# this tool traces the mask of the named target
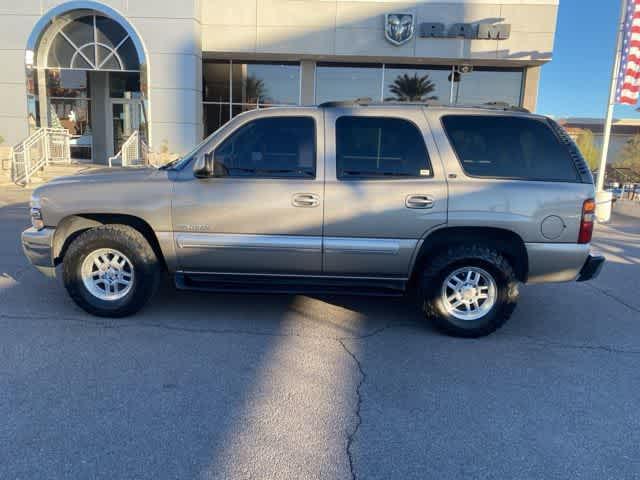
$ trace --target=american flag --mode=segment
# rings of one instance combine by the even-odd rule
[[[640,90],[640,0],[628,0],[624,23],[622,54],[616,92],[616,103],[635,105],[638,99]]]

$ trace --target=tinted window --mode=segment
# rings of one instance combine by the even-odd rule
[[[443,117],[442,121],[446,132],[466,173],[472,176],[500,178],[517,178],[533,180],[562,181],[577,181],[577,172],[568,150],[558,139],[545,120],[519,117],[453,115]]]
[[[345,116],[338,119],[336,123],[336,159],[337,177],[341,179],[410,177],[431,176],[431,169],[423,138],[419,130],[411,122],[397,118],[351,117]]]
[[[255,120],[244,125],[223,142],[215,151],[217,174],[235,177],[272,177],[315,178],[316,149],[315,144],[315,123],[311,117],[274,117]]]

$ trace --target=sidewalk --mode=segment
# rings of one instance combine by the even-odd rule
[[[62,176],[73,175],[84,170],[98,168],[104,168],[104,165],[76,163],[65,165],[51,165],[34,175],[31,182],[27,185],[23,186],[14,184],[11,180],[9,170],[0,170],[0,189],[4,190],[8,188],[11,189],[15,188],[21,190],[31,190],[42,184],[47,182],[54,178]]]

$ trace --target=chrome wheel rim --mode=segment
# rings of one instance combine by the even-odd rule
[[[134,278],[134,271],[132,262],[122,253],[114,249],[107,248],[103,248],[91,252],[85,259],[81,267],[81,278],[86,289],[95,297],[101,300],[108,301],[114,301],[122,298],[130,292],[133,286]]]
[[[496,303],[497,293],[496,282],[490,273],[478,267],[463,267],[454,271],[445,278],[442,288],[441,299],[447,313],[460,320],[470,321],[480,319],[489,312]]]

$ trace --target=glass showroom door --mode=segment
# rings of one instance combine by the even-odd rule
[[[142,110],[142,102],[139,100],[112,100],[112,123],[113,155],[117,154],[120,150],[123,144],[136,130],[140,130],[143,119]]]

